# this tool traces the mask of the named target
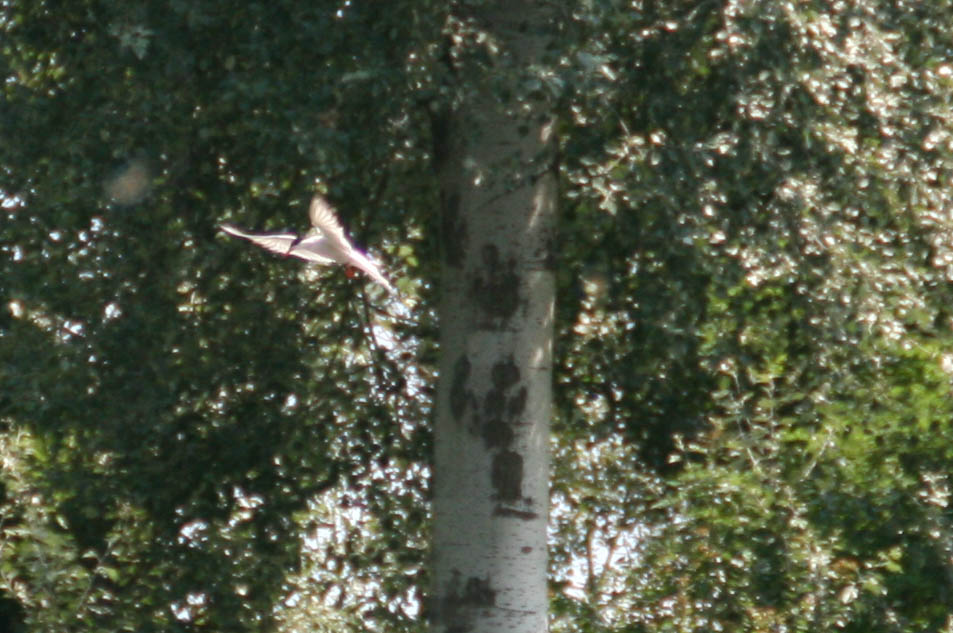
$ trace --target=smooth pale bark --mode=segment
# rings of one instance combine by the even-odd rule
[[[431,631],[541,633],[547,630],[547,591],[548,445],[551,393],[554,294],[553,253],[556,190],[551,139],[553,123],[549,106],[538,91],[524,99],[536,84],[531,76],[542,59],[551,23],[541,2],[484,2],[467,19],[486,34],[486,56],[492,59],[491,68],[480,71],[460,61],[461,85],[469,88],[462,105],[435,126],[437,165],[442,186],[444,256],[440,306],[441,354],[435,433],[433,584],[430,606]]]

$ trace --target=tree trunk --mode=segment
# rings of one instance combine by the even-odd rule
[[[500,1],[479,4],[472,14],[457,16],[451,60],[461,80],[459,105],[435,126],[435,158],[442,187],[444,256],[440,307],[441,357],[435,432],[433,579],[430,613],[432,631],[541,633],[547,629],[547,576],[548,460],[554,297],[553,250],[556,188],[553,166],[553,117],[538,74],[550,36],[551,20],[543,3]]]

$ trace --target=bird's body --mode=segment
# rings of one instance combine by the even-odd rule
[[[283,255],[296,257],[322,265],[339,263],[359,269],[392,293],[396,291],[382,274],[376,264],[351,244],[345,235],[333,209],[323,197],[315,195],[310,204],[309,215],[313,228],[302,237],[292,233],[251,234],[227,224],[221,225],[222,230],[232,235],[246,239],[270,251]]]

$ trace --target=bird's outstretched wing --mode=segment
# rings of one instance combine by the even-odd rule
[[[351,245],[347,239],[334,209],[327,200],[316,193],[312,199],[309,208],[309,216],[312,226],[320,231],[326,236],[336,242],[342,243],[350,247]]]
[[[293,245],[297,238],[296,234],[290,233],[256,234],[246,233],[239,229],[229,224],[222,224],[221,229],[227,233],[250,241],[270,251],[284,255],[289,255]]]
[[[397,291],[385,278],[376,264],[352,244],[345,234],[334,209],[326,199],[317,194],[312,197],[309,209],[309,217],[314,228],[302,244],[316,238],[322,238],[320,249],[322,253],[334,253],[330,257],[336,261],[352,266],[361,270],[393,294]]]

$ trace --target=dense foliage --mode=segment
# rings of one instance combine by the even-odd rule
[[[951,568],[949,489],[950,429],[950,143],[952,79],[949,3],[768,2],[650,3],[624,17],[613,7],[585,26],[579,57],[595,65],[590,83],[570,99],[565,172],[575,198],[568,234],[587,224],[596,226],[566,267],[578,271],[577,306],[566,305],[561,396],[580,413],[566,421],[564,433],[575,438],[555,487],[564,505],[556,525],[576,536],[556,559],[565,562],[588,546],[590,564],[560,606],[575,617],[557,628],[572,629],[599,612],[596,628],[632,626],[639,630],[935,630],[950,625]]]
[[[22,604],[35,630],[259,630],[285,600],[304,601],[290,576],[302,568],[302,544],[322,545],[324,567],[337,571],[305,586],[318,594],[345,587],[337,618],[361,618],[371,598],[386,614],[407,591],[425,548],[422,539],[428,434],[422,382],[405,358],[407,331],[426,336],[431,320],[426,306],[395,321],[375,291],[339,273],[313,275],[300,267],[217,236],[217,223],[227,220],[251,228],[303,228],[306,203],[314,189],[326,189],[356,241],[373,245],[408,292],[431,274],[415,262],[429,243],[403,226],[404,197],[422,188],[401,174],[420,151],[406,136],[408,111],[416,97],[405,81],[414,16],[393,5],[386,24],[372,7],[354,7],[340,15],[336,3],[199,3],[28,3],[5,5],[3,21],[6,92],[2,108],[4,175],[2,373],[6,456],[3,581],[7,597]],[[362,524],[312,513],[320,505],[361,510]],[[357,590],[364,573],[375,579],[372,592]],[[379,569],[397,551],[399,562]]]
[[[452,76],[446,41],[477,56],[486,42],[457,3],[401,2],[126,2],[35,0],[0,4],[0,134],[0,296],[0,630],[418,630],[426,579],[427,484],[439,225],[430,128],[467,78]],[[562,48],[530,81],[559,100],[562,205],[552,559],[554,630],[780,630],[931,631],[953,626],[953,512],[950,505],[953,229],[949,184],[953,154],[953,3],[874,0],[604,1],[581,3],[561,16]],[[217,236],[223,220],[251,228],[303,228],[305,203],[314,189],[326,191],[356,241],[369,245],[405,294],[406,309],[337,271],[312,271]]]

